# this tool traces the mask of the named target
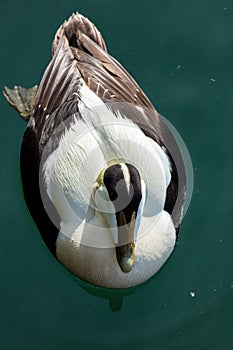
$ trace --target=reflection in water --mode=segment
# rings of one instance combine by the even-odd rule
[[[116,312],[121,310],[122,306],[123,306],[124,298],[134,293],[135,289],[137,289],[137,287],[119,290],[100,287],[90,284],[89,283],[85,281],[75,277],[73,280],[78,285],[89,294],[90,294],[99,298],[108,300],[109,302],[109,307],[112,312]]]

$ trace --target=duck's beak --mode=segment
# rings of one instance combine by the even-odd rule
[[[136,213],[134,211],[132,214],[131,218],[130,223],[127,224],[125,216],[122,210],[119,214],[119,218],[118,223],[119,223],[118,230],[118,246],[116,246],[116,255],[118,263],[121,269],[124,273],[126,273],[130,272],[134,264],[134,251],[135,247],[134,240],[134,230]]]

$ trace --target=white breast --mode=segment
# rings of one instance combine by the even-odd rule
[[[80,92],[82,100],[79,104],[79,109],[82,115],[82,119],[76,117],[64,134],[57,149],[50,155],[45,164],[44,171],[48,195],[55,206],[61,218],[61,230],[57,242],[57,256],[66,268],[75,274],[93,283],[107,287],[128,287],[142,282],[153,275],[167,259],[175,245],[175,230],[169,214],[163,211],[166,195],[166,190],[171,178],[168,158],[163,150],[152,140],[144,135],[140,128],[131,121],[113,113],[104,105],[102,101],[84,85]],[[116,260],[114,244],[109,230],[104,221],[92,208],[91,196],[92,188],[100,171],[110,162],[115,159],[130,163],[137,167],[146,185],[147,194],[135,250],[135,265],[130,273],[124,274],[120,269]]]
[[[171,220],[170,216],[167,212],[163,211],[158,218],[153,218],[147,219],[143,216],[139,235],[135,247],[135,262],[132,270],[127,274],[122,272],[116,260],[115,248],[99,248],[88,246],[82,244],[82,235],[75,231],[70,239],[66,235],[60,234],[57,241],[57,253],[58,259],[69,271],[83,279],[100,286],[110,288],[128,288],[142,283],[154,275],[161,267],[165,262],[173,250],[175,243],[175,229]]]

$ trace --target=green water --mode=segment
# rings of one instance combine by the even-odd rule
[[[4,350],[118,349],[151,350],[192,350],[196,349],[231,350],[233,346],[233,298],[232,250],[233,240],[231,219],[232,214],[233,82],[233,2],[228,0],[166,1],[87,0],[83,1],[50,0],[37,2],[22,0],[0,1],[1,60],[0,73],[1,86],[19,84],[29,87],[39,82],[50,57],[50,47],[55,30],[71,13],[77,10],[95,22],[105,37],[109,50],[133,75],[161,113],[179,130],[189,150],[193,163],[195,180],[193,196],[189,210],[184,219],[178,244],[171,258],[156,276],[142,286],[125,292],[110,292],[97,288],[91,288],[71,275],[51,257],[44,245],[27,211],[22,194],[19,171],[19,151],[25,124],[1,97],[0,102],[1,177],[0,266],[0,348]]]

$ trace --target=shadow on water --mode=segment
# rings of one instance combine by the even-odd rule
[[[75,277],[73,280],[79,286],[86,292],[89,294],[102,299],[108,300],[109,304],[109,307],[112,312],[117,312],[121,310],[123,305],[124,299],[126,297],[134,293],[134,292],[137,288],[138,287],[134,287],[125,289],[112,289],[100,287],[91,284],[85,281]]]

